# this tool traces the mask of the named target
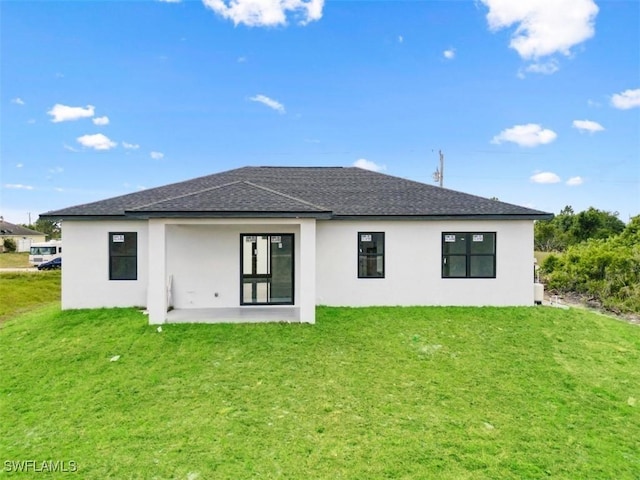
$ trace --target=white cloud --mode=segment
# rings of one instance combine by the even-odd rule
[[[491,30],[495,31],[518,24],[511,38],[510,47],[518,52],[523,59],[534,59],[559,53],[567,56],[571,54],[571,48],[591,38],[594,34],[594,22],[599,10],[597,4],[592,0],[481,0],[489,9],[487,20]]]
[[[575,128],[582,132],[588,132],[592,133],[605,130],[605,128],[600,124],[594,121],[586,120],[574,120],[572,124],[574,128]]]
[[[574,177],[569,178],[566,182],[566,185],[571,186],[578,186],[584,183],[584,181],[582,177],[578,176]]]
[[[140,146],[138,144],[134,144],[125,142],[122,142],[122,146],[126,149],[131,150],[135,150],[139,149]]]
[[[540,74],[547,75],[551,75],[559,70],[559,65],[556,59],[552,59],[545,62],[540,62],[534,63],[527,65],[524,69],[520,71],[518,76],[522,79],[524,76],[523,72]]]
[[[22,163],[18,163],[17,165],[16,163],[16,168],[22,168],[24,165]]]
[[[110,122],[108,117],[107,116],[103,116],[101,117],[97,117],[92,119],[93,123],[96,125],[101,126],[108,125]]]
[[[404,39],[402,35],[399,35],[397,39],[398,41],[398,43],[403,43],[404,41]]]
[[[95,107],[91,105],[87,105],[85,108],[81,107],[71,107],[60,104],[56,104],[47,113],[53,117],[51,121],[55,123],[77,120],[83,118],[93,117],[94,113]]]
[[[324,0],[203,0],[204,5],[222,17],[233,21],[235,25],[242,24],[252,27],[257,26],[278,26],[287,24],[287,15],[290,14],[302,25],[319,20],[322,16]]]
[[[491,143],[496,144],[500,144],[504,142],[511,142],[526,147],[534,147],[543,144],[547,144],[553,141],[557,138],[557,134],[551,130],[547,129],[543,129],[539,124],[527,124],[525,125],[517,125],[511,128],[506,129],[492,139]]]
[[[150,153],[150,157],[155,160],[161,160],[163,157],[164,159],[164,154],[161,152],[153,151],[151,152]]]
[[[443,52],[443,55],[445,58],[450,60],[455,58],[456,52],[454,48],[449,48]]]
[[[8,189],[30,190],[33,190],[34,188],[33,186],[20,184],[4,184],[4,187]]]
[[[81,151],[76,148],[67,144],[64,144],[63,147],[66,150],[73,152],[78,152]]]
[[[12,99],[11,102],[12,103],[23,106],[26,103],[19,97]]]
[[[277,111],[282,114],[286,113],[284,105],[279,102],[264,95],[259,94],[249,98],[252,101],[261,103]]]
[[[618,94],[614,94],[611,99],[611,103],[615,108],[622,109],[630,109],[636,107],[640,107],[640,89],[632,90],[630,89]]]
[[[243,56],[241,56],[237,58],[237,63],[246,63],[247,61],[247,57]]]
[[[596,101],[590,99],[587,101],[587,105],[590,107],[597,108],[602,106],[602,104]]]
[[[91,135],[84,135],[77,138],[78,143],[88,148],[92,148],[96,150],[109,150],[117,146],[117,143],[111,140],[103,134],[95,134]]]
[[[560,177],[556,174],[552,172],[540,172],[530,177],[530,180],[535,183],[546,184],[551,184],[558,183],[561,181]]]
[[[386,166],[382,165],[379,165],[372,161],[363,158],[356,160],[353,164],[353,166],[356,167],[377,172],[386,170]]]
[[[49,169],[49,173],[55,174],[59,174],[63,172],[65,170],[61,167],[57,166],[57,167]]]

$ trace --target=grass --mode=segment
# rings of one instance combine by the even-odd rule
[[[558,252],[549,252],[535,251],[534,253],[534,257],[535,257],[539,266],[542,266],[543,263],[551,254],[560,255],[562,254]]]
[[[61,294],[60,291],[61,271],[44,271],[40,272],[36,270],[32,272],[4,272],[0,273],[0,321],[16,314],[44,304],[59,303]]]
[[[147,324],[146,317],[134,309],[60,311],[56,306],[46,306],[4,322],[0,331],[0,451],[4,461],[32,459],[75,462],[82,479],[125,478],[235,479],[246,478],[416,479],[423,478],[461,479],[588,478],[638,479],[640,475],[640,328],[579,309],[529,308],[318,308],[317,325],[256,324],[234,325],[163,325],[161,333]]]
[[[0,268],[23,268],[32,267],[28,260],[29,252],[5,252],[0,254]]]

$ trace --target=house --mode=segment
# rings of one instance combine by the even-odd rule
[[[13,224],[6,221],[0,215],[0,251],[4,251],[4,240],[8,238],[13,240],[16,243],[16,252],[28,252],[30,248],[31,243],[40,242],[44,242],[46,238],[45,234],[22,226]]]
[[[61,220],[66,262],[62,275],[62,308],[146,306],[151,324],[185,321],[295,321],[315,323],[315,305],[345,306],[392,305],[534,305],[533,270],[533,220],[552,218],[547,213],[358,168],[328,167],[245,167],[91,203],[48,212],[42,216]]]

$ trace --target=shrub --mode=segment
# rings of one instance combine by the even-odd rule
[[[9,252],[15,252],[17,249],[17,245],[15,241],[11,238],[4,238],[3,242],[4,250],[4,251]]]
[[[542,278],[550,290],[555,290],[561,293],[573,292],[590,296],[600,302],[604,307],[615,310],[640,312],[640,216],[634,218],[621,234],[607,239],[592,239],[576,245],[570,246],[563,256],[550,255],[543,263],[541,267]]]

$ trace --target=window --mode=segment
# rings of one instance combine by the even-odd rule
[[[282,234],[240,234],[241,245],[240,250],[241,294],[240,305],[294,305],[294,234]]]
[[[384,232],[358,232],[358,278],[384,278]]]
[[[442,236],[442,278],[496,278],[496,232],[444,232]]]
[[[109,280],[137,280],[137,232],[109,232]]]

